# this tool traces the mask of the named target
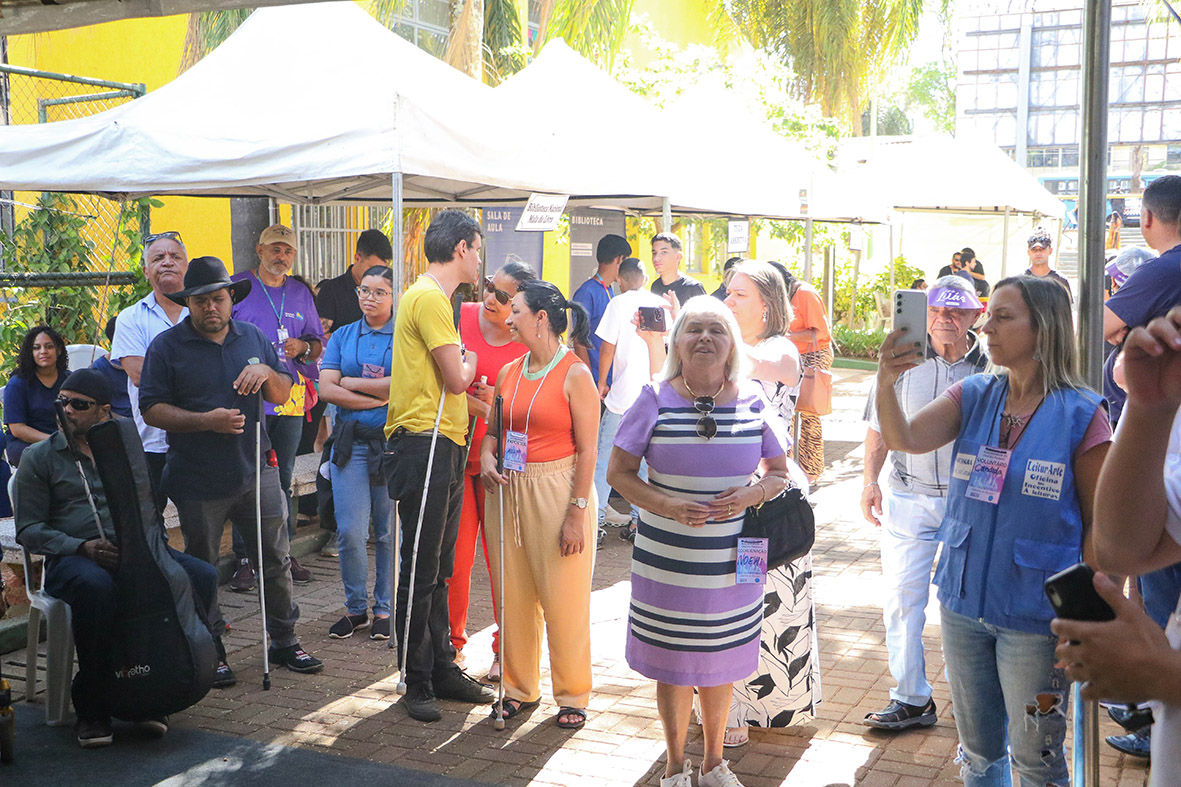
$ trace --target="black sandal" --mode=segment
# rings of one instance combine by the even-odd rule
[[[587,715],[586,710],[578,708],[563,706],[555,717],[555,722],[558,727],[564,729],[579,729],[583,727],[587,720]],[[577,716],[579,720],[575,722],[564,722],[560,720],[564,716]]]
[[[505,709],[502,717],[500,711],[499,703],[493,703],[489,718],[493,720],[500,718],[507,720],[512,718],[524,712],[531,711],[539,706],[540,700],[529,702],[525,702],[505,697],[504,702]]]
[[[867,714],[863,722],[866,726],[886,730],[901,730],[913,727],[929,727],[935,724],[937,720],[937,708],[932,698],[925,705],[911,705],[892,699],[887,707],[880,711]]]

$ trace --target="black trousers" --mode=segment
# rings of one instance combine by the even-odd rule
[[[463,498],[463,469],[466,462],[466,449],[443,436],[438,437],[429,483],[427,477],[427,466],[430,456],[431,433],[400,433],[388,440],[382,464],[390,496],[397,504],[401,531],[400,562],[394,633],[401,654],[408,598],[413,598],[406,662],[406,681],[408,685],[426,683],[454,666],[455,651],[450,640],[448,596],[447,584],[452,574]],[[418,535],[417,556],[412,595],[410,591],[411,569],[415,551],[415,538],[424,489],[427,496],[421,531]]]
[[[45,588],[50,595],[70,604],[78,665],[72,688],[72,699],[77,717],[96,721],[110,719],[105,699],[115,684],[111,655],[115,649],[116,591],[113,575],[89,559],[78,555],[51,557],[45,567]],[[211,564],[168,548],[169,552],[187,573],[192,583],[199,614],[207,620],[211,610],[216,610],[217,571]]]

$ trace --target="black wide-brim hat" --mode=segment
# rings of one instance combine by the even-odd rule
[[[190,261],[184,279],[185,288],[175,293],[166,296],[177,304],[184,306],[188,297],[205,294],[222,289],[229,289],[232,301],[237,304],[250,293],[252,282],[248,279],[235,282],[231,280],[224,263],[218,258],[211,256],[203,256]]]

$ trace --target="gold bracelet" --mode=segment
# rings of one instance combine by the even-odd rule
[[[763,479],[759,479],[761,480],[754,485],[760,489],[761,497],[759,503],[755,506],[757,510],[759,508],[766,502],[766,487],[762,483]]]

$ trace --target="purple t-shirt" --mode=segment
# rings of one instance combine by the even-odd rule
[[[318,379],[318,367],[316,363],[303,364],[287,358],[278,343],[280,319],[288,337],[308,340],[314,338],[323,342],[323,331],[310,289],[288,275],[281,287],[269,287],[263,284],[254,271],[248,271],[231,276],[233,281],[250,280],[252,285],[249,295],[233,307],[233,319],[251,323],[257,327],[275,344],[281,367],[297,382],[297,372],[313,381]],[[274,415],[280,406],[267,403],[266,415]]]

